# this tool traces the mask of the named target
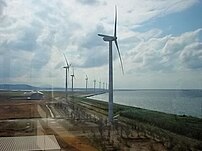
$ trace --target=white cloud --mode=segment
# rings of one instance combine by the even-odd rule
[[[180,60],[184,65],[186,67],[192,69],[202,69],[202,43],[196,42],[194,43],[193,43],[185,47],[182,51],[179,58],[180,58]]]
[[[137,46],[133,48],[126,54],[125,59],[127,58],[127,62],[130,64],[128,72],[141,71],[149,70],[154,71],[162,71],[166,72],[170,70],[180,70],[183,68],[188,68],[192,69],[201,68],[202,64],[201,57],[201,43],[198,38],[202,33],[202,29],[198,29],[198,30],[192,32],[188,32],[176,37],[169,35],[169,36],[147,39],[149,40],[139,42]]]
[[[95,5],[99,3],[99,1],[97,0],[76,0],[79,2],[85,5]]]
[[[6,3],[2,0],[0,0],[0,18],[3,13],[3,10],[5,6],[6,8]]]
[[[61,77],[64,73],[61,67],[64,59],[61,53],[65,53],[69,61],[75,66],[84,68],[77,71],[86,69],[90,75],[88,76],[93,78],[95,70],[99,76],[107,69],[108,57],[108,44],[103,42],[101,38],[97,36],[97,33],[109,34],[113,34],[114,14],[114,5],[118,4],[118,29],[119,27],[118,37],[120,34],[119,44],[124,61],[127,65],[125,69],[129,72],[145,69],[154,70],[173,69],[175,62],[183,64],[185,68],[197,67],[195,62],[188,62],[187,55],[188,50],[192,48],[196,50],[200,45],[196,38],[199,32],[195,31],[195,36],[192,32],[184,34],[179,37],[168,36],[162,37],[162,31],[158,29],[153,29],[143,33],[134,32],[135,27],[140,26],[143,22],[153,18],[184,10],[199,2],[196,0],[187,0],[186,2],[181,0],[169,1],[158,1],[148,0],[143,2],[138,0],[110,1],[86,0],[70,0],[66,1],[46,0],[9,0],[11,1],[0,0],[0,54],[5,55],[7,59],[1,57],[0,62],[1,73],[0,77],[5,78],[10,77],[10,80],[23,82],[23,79],[29,80],[32,76],[31,82],[35,82],[48,84],[46,77],[51,79],[61,86]],[[118,62],[116,52],[113,59]],[[191,53],[192,58],[196,57],[196,53]],[[193,47],[189,43],[196,43]],[[102,76],[106,79],[106,73]],[[175,58],[180,57],[180,61]],[[100,74],[98,69],[102,71]],[[200,56],[197,60],[200,61]]]

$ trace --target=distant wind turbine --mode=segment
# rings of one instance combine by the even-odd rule
[[[108,116],[110,124],[114,123],[113,122],[113,68],[112,57],[113,59],[112,54],[113,56],[112,51],[112,43],[114,40],[117,49],[118,51],[119,56],[121,64],[122,72],[124,73],[122,60],[121,57],[118,45],[116,32],[117,24],[117,9],[115,5],[115,19],[114,30],[114,34],[113,36],[100,34],[97,35],[103,37],[103,40],[107,42],[109,42],[109,105],[108,103],[109,109]]]
[[[62,67],[65,68],[66,72],[65,78],[66,76],[65,86],[66,98],[67,100],[67,91],[68,87],[67,82],[68,84],[67,77],[67,70],[68,72],[68,76],[69,74],[69,69],[71,65],[72,64],[69,64],[66,57],[64,53],[63,52],[64,59],[65,57],[66,66]]]
[[[101,90],[101,79],[99,82],[99,90]]]
[[[87,74],[85,79],[86,81],[86,91],[87,93],[88,81],[88,77]]]
[[[94,91],[95,93],[96,81],[96,80],[92,81],[94,82]]]
[[[72,67],[73,71],[73,74],[71,75],[72,79],[72,91],[73,93],[74,85],[74,81],[75,77],[74,72],[74,67]]]

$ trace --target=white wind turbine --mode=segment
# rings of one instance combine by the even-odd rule
[[[65,57],[66,66],[62,67],[65,68],[66,72],[65,78],[66,76],[65,86],[66,98],[67,100],[67,94],[68,84],[66,83],[68,83],[67,79],[68,81],[67,76],[67,70],[68,72],[68,77],[69,75],[69,69],[71,65],[72,64],[69,64],[66,57],[64,53],[63,52],[64,59]]]
[[[99,90],[101,90],[101,79],[99,82]]]
[[[86,93],[87,91],[88,81],[88,77],[87,74],[85,79],[86,81]]]
[[[96,84],[96,80],[93,81],[94,85],[94,91],[95,93]]]
[[[74,85],[74,77],[75,79],[74,71],[74,67],[72,67],[73,71],[73,74],[71,75],[72,79],[72,91],[73,93]]]
[[[109,42],[109,103],[108,105],[109,109],[108,116],[110,124],[114,123],[113,122],[113,64],[112,60],[113,56],[112,51],[112,43],[114,40],[117,49],[118,51],[119,56],[121,64],[122,72],[124,73],[123,69],[123,65],[119,49],[118,45],[116,32],[117,22],[117,9],[115,5],[115,19],[114,30],[114,34],[113,36],[100,34],[97,35],[103,37],[103,40],[107,42]]]

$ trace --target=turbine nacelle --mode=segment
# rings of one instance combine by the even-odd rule
[[[69,76],[72,76],[72,78],[75,78],[74,71],[74,67],[72,65],[73,73]]]
[[[103,40],[106,41],[114,41],[118,38],[116,37],[107,35],[99,34],[97,35],[103,37]]]

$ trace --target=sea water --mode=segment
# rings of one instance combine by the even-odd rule
[[[132,106],[151,110],[180,115],[185,115],[197,117],[202,118],[202,90],[120,90],[118,91],[114,91],[114,103],[115,103]],[[108,101],[108,93],[104,93],[104,94],[93,96],[89,98],[100,100],[103,101]]]

